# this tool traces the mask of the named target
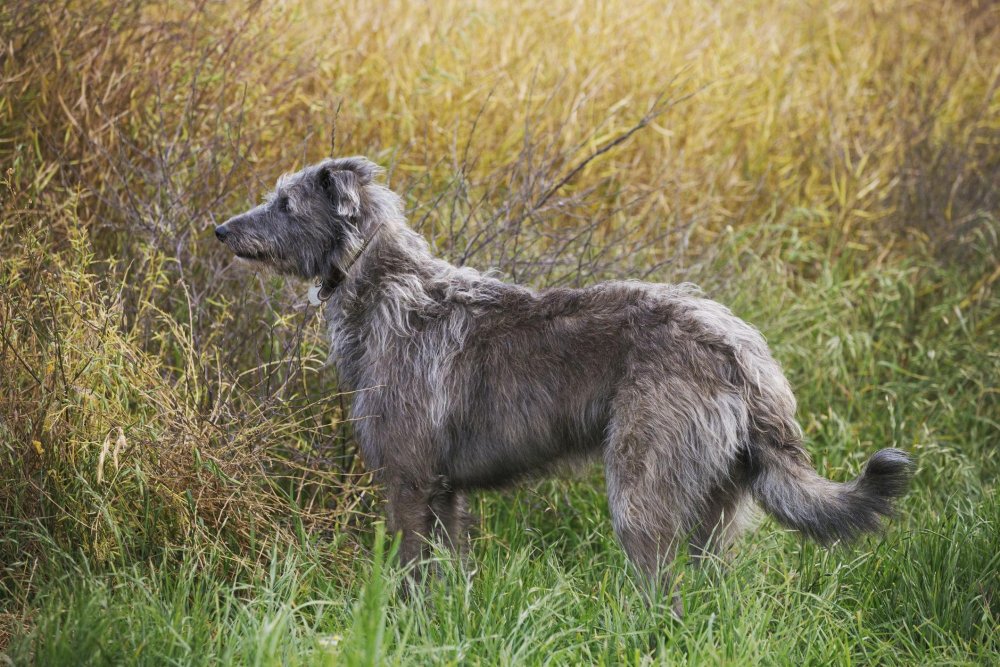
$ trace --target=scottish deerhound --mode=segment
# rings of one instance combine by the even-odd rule
[[[398,196],[375,180],[380,168],[363,157],[327,160],[282,178],[266,202],[223,223],[214,232],[237,256],[271,266],[281,273],[318,281],[339,378],[350,389],[374,388],[355,394],[356,436],[365,462],[386,490],[390,528],[401,533],[401,558],[420,559],[429,538],[437,536],[460,550],[467,533],[466,493],[546,471],[557,461],[597,454],[603,457],[612,523],[617,537],[632,562],[654,586],[670,586],[666,564],[684,542],[695,556],[725,548],[738,532],[751,498],[784,525],[826,544],[878,529],[881,517],[892,514],[892,500],[905,492],[911,465],[906,453],[896,449],[878,450],[855,481],[837,484],[816,474],[804,449],[792,390],[758,331],[690,286],[611,281],[587,288],[532,290],[433,258],[424,239],[406,225]]]

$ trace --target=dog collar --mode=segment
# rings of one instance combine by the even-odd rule
[[[364,241],[360,249],[356,252],[343,270],[333,268],[330,274],[325,278],[317,282],[309,291],[309,300],[312,305],[317,306],[329,300],[344,281],[349,271],[366,250],[371,242],[380,230],[383,223],[379,222],[372,234]]]

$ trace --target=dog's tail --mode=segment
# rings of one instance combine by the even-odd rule
[[[860,476],[848,483],[837,483],[820,476],[809,463],[804,451],[798,444],[788,446],[763,446],[753,452],[751,487],[753,496],[779,523],[802,532],[819,543],[828,544],[838,540],[849,542],[863,533],[879,530],[880,518],[894,514],[893,500],[906,492],[911,475],[912,463],[908,455],[899,449],[881,449],[870,458]]]
[[[749,409],[751,432],[748,453],[749,488],[756,501],[780,523],[824,544],[840,541],[848,542],[864,533],[879,530],[882,517],[894,515],[894,500],[906,492],[912,472],[912,462],[907,454],[897,449],[882,449],[870,458],[860,476],[850,482],[837,483],[820,476],[811,464],[808,453],[802,445],[802,431],[795,419],[796,403],[789,384],[758,333],[753,329],[736,349],[735,355]]]

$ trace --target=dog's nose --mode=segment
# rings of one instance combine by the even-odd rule
[[[215,230],[215,234],[218,240],[224,242],[229,232],[224,223],[223,225],[216,226]]]

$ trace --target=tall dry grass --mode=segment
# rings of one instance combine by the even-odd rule
[[[701,254],[727,225],[740,227],[767,216],[828,239],[835,249],[849,243],[869,246],[876,257],[890,238],[925,237],[940,245],[960,242],[979,217],[997,207],[998,76],[997,8],[987,3],[949,2],[828,3],[824,2],[655,2],[590,4],[557,2],[389,3],[375,11],[363,3],[294,3],[271,19],[289,22],[275,42],[280,53],[308,54],[316,66],[300,98],[317,128],[339,99],[345,146],[395,163],[403,186],[430,180],[429,194],[458,174],[477,183],[506,168],[504,183],[514,197],[555,162],[589,153],[633,124],[661,93],[686,100],[656,119],[642,137],[589,166],[572,185],[576,189],[606,183],[596,208],[642,196],[645,203],[620,219],[654,234],[666,225],[686,223]],[[430,216],[432,234],[451,212],[446,205]],[[434,197],[416,197],[415,209]]]

